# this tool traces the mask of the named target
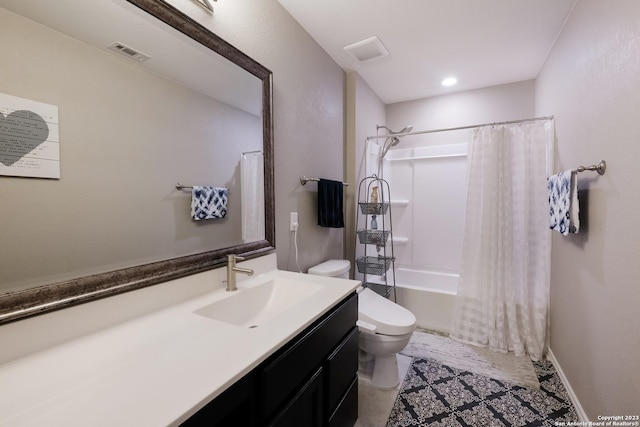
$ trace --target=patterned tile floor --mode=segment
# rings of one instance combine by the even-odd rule
[[[388,422],[387,427],[428,426],[432,427],[485,426],[516,427],[533,426],[554,426],[556,421],[576,421],[578,417],[558,376],[550,362],[534,362],[540,385],[538,390],[519,386],[441,364],[432,360],[415,358],[404,381]]]
[[[512,372],[515,365],[523,365],[521,361],[504,363],[504,360],[492,361],[492,368],[505,368],[503,374],[495,375],[483,370],[487,363],[479,363],[480,369],[455,363],[455,357],[445,358],[445,352],[469,360],[465,352],[472,350],[457,348],[458,342],[442,343],[437,340],[450,339],[441,335],[433,336],[417,331],[421,336],[416,337],[418,343],[436,339],[432,342],[426,355],[417,347],[411,357],[400,354],[398,360],[400,378],[406,378],[395,390],[377,390],[362,382],[359,385],[359,419],[354,427],[439,426],[552,426],[555,421],[563,420],[578,421],[577,417],[558,375],[550,362],[535,362],[532,367],[537,378],[536,384],[527,384],[517,380],[509,383],[505,378],[516,380]],[[436,387],[425,381],[429,373],[416,377],[416,367],[419,371],[430,366],[443,375]],[[458,418],[445,416],[456,411],[463,413]],[[435,401],[423,399],[424,395],[435,396]],[[406,409],[406,402],[411,402],[412,412]],[[401,412],[400,401],[408,414]],[[526,373],[526,369],[515,370]],[[440,415],[435,414],[440,407]]]

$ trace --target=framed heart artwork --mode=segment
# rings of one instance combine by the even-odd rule
[[[56,106],[0,93],[0,175],[45,178],[60,178],[60,162],[58,110]]]

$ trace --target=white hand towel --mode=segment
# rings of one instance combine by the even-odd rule
[[[244,243],[259,241],[265,239],[265,231],[264,168],[263,154],[259,152],[242,153],[240,167],[241,165],[241,205],[242,227],[242,238]]]
[[[549,208],[550,216],[550,228],[557,231],[566,236],[570,233],[578,233],[580,225],[579,216],[579,205],[577,189],[577,172],[574,170],[569,170],[558,174],[548,177]]]

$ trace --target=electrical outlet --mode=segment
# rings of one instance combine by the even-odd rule
[[[290,231],[297,231],[298,227],[298,213],[296,212],[291,212],[290,215]]]

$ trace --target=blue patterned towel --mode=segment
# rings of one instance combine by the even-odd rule
[[[580,225],[579,216],[579,205],[577,191],[577,171],[568,170],[564,172],[548,177],[548,185],[550,217],[550,228],[557,231],[566,236],[570,233],[578,233]]]
[[[191,215],[194,220],[201,220],[217,218],[225,218],[227,211],[227,201],[228,189],[220,187],[197,186],[193,186],[192,193]]]

